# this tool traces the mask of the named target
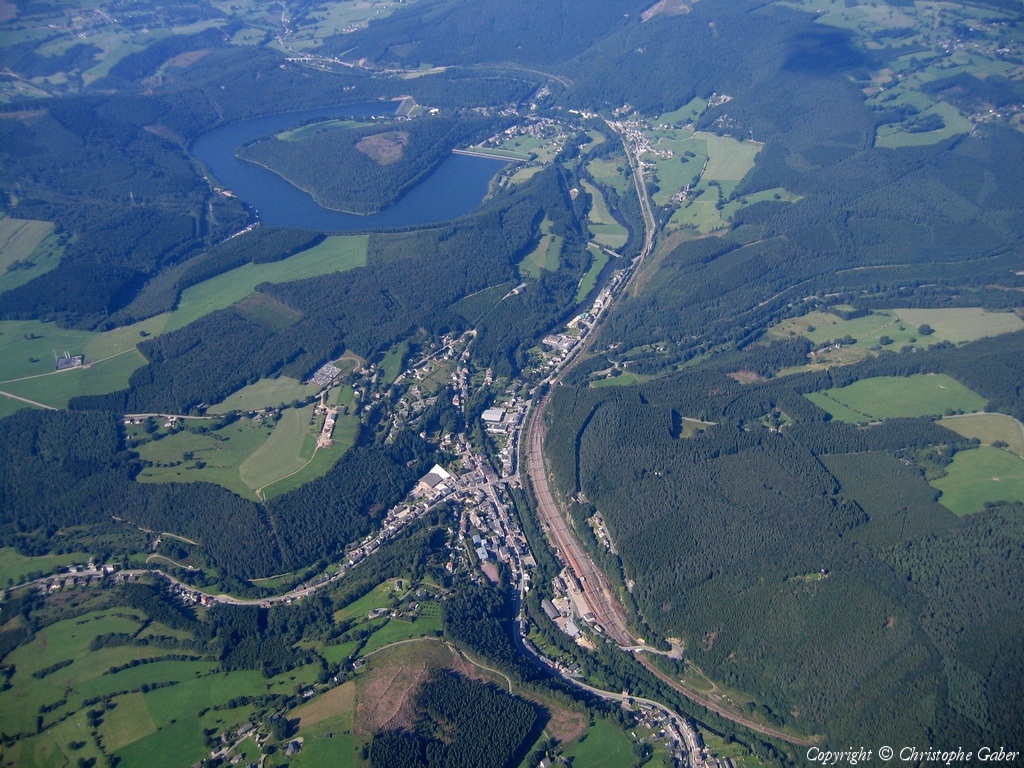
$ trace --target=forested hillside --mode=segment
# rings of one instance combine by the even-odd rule
[[[553,401],[548,456],[566,496],[581,494],[602,514],[621,553],[621,565],[645,618],[666,636],[683,635],[689,652],[705,674],[756,695],[770,720],[832,735],[926,733],[935,723],[966,738],[1015,734],[1013,705],[1003,700],[999,670],[1019,663],[999,632],[971,634],[970,646],[986,660],[979,667],[965,645],[951,640],[949,624],[972,609],[984,611],[986,626],[1003,627],[1024,609],[1024,596],[1008,585],[998,600],[976,603],[974,597],[1021,566],[1019,552],[1005,549],[1004,527],[1019,519],[1019,505],[997,505],[962,522],[934,501],[938,495],[923,478],[971,444],[928,419],[894,419],[864,430],[837,422],[811,404],[803,394],[878,376],[946,372],[975,388],[996,408],[1020,414],[1020,334],[909,355],[890,354],[852,366],[741,384],[727,374],[739,370],[774,372],[762,362],[777,345],[724,354],[705,365],[637,387],[558,390]],[[970,547],[975,567],[946,572],[946,548]],[[934,706],[916,709],[898,703],[908,688],[919,698],[936,697]],[[976,698],[968,703],[958,665],[969,664]],[[685,417],[715,424],[687,438],[681,433]],[[788,363],[785,353],[776,355],[774,371]],[[926,589],[920,573],[937,568]],[[855,701],[841,692],[853,688],[861,693]],[[1000,362],[986,362],[997,348]]]
[[[262,139],[242,147],[239,154],[242,158],[269,168],[310,193],[324,207],[356,213],[373,213],[393,203],[409,188],[430,173],[455,148],[468,145],[486,138],[505,126],[508,122],[475,116],[431,117],[351,128],[324,127],[289,140],[273,137]]]

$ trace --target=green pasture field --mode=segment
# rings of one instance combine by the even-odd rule
[[[242,696],[257,696],[269,693],[293,693],[298,685],[308,685],[316,679],[316,670],[311,666],[303,667],[267,680],[257,671],[218,672],[212,663],[201,669],[197,662],[163,662],[153,667],[166,665],[177,672],[178,685],[149,691],[144,694],[145,702],[157,730],[128,744],[116,753],[125,768],[143,767],[168,768],[193,764],[209,754],[209,748],[204,744],[202,730],[208,727],[222,732],[243,722],[252,714],[251,707],[208,711],[200,716],[200,712]]]
[[[738,141],[730,137],[720,136],[701,132],[694,135],[705,140],[708,150],[709,162],[705,172],[705,176],[718,181],[740,181],[753,168],[756,156],[764,147],[763,143],[751,141]]]
[[[79,395],[92,395],[103,394],[127,388],[130,378],[134,371],[146,364],[146,359],[136,348],[127,352],[84,367],[15,382],[7,382],[0,385],[4,391],[57,408],[66,407],[71,397]]]
[[[519,263],[519,272],[522,277],[539,278],[543,270],[552,271],[557,271],[560,264],[560,258],[564,239],[551,233],[551,221],[545,218],[541,225],[540,230],[542,234],[540,240],[534,250]]]
[[[211,312],[228,307],[249,295],[263,282],[285,282],[354,268],[365,264],[367,235],[330,237],[316,246],[282,261],[264,264],[248,264],[184,290],[177,309],[132,325],[101,333],[59,328],[56,324],[37,321],[0,321],[0,389],[56,407],[64,407],[70,398],[79,394],[100,394],[126,388],[130,374],[147,362],[140,353],[131,351],[145,338],[178,329]],[[54,354],[85,353],[86,369],[54,373]],[[41,374],[47,377],[13,384],[12,380]],[[3,405],[9,410],[12,401]]]
[[[51,233],[45,236],[23,261],[21,268],[10,270],[10,264],[0,266],[0,295],[4,292],[25,284],[39,276],[55,269],[58,265],[65,249],[65,241],[62,236]],[[0,251],[0,261],[6,260],[7,254]]]
[[[0,274],[6,273],[12,264],[28,259],[40,244],[53,230],[54,222],[13,218],[0,213]]]
[[[691,228],[702,234],[706,234],[720,230],[727,226],[727,222],[723,217],[722,212],[717,209],[716,205],[718,201],[717,194],[705,195],[706,199],[689,200],[674,212],[669,221],[670,228]]]
[[[509,184],[512,185],[518,184],[527,181],[538,173],[543,170],[543,167],[539,165],[533,165],[518,169],[509,179]]]
[[[28,404],[10,397],[5,396],[0,392],[0,419],[4,418],[20,410],[26,408],[35,407]]]
[[[688,124],[697,119],[707,108],[707,101],[703,99],[695,97],[690,102],[675,110],[662,115],[652,122],[658,125],[666,125],[673,126],[677,124]]]
[[[240,466],[269,440],[272,434],[280,425],[272,427],[265,422],[243,418],[223,428],[203,434],[196,434],[186,429],[158,440],[149,441],[135,448],[142,459],[157,464],[183,463],[177,466],[155,466],[143,468],[137,479],[141,482],[213,482],[250,499],[255,499],[254,491],[256,486],[249,486],[240,478]],[[184,462],[184,455],[190,452],[194,455],[192,460]],[[196,468],[196,461],[206,462],[204,467]]]
[[[942,129],[919,133],[912,133],[905,130],[899,125],[880,125],[876,131],[876,146],[887,148],[894,148],[934,144],[957,135],[970,132],[973,127],[970,121],[963,117],[957,109],[948,103],[940,102],[921,113],[922,115],[937,114],[943,119],[945,125]]]
[[[304,23],[288,40],[289,46],[302,50],[313,50],[322,46],[327,38],[340,34],[363,28],[372,21],[390,16],[394,11],[412,4],[415,0],[354,0],[350,2],[327,3],[315,5],[305,17],[308,23]]]
[[[645,376],[629,371],[625,371],[619,375],[601,379],[591,382],[590,386],[598,388],[602,387],[634,385],[648,380],[652,377]]]
[[[411,621],[400,619],[390,619],[369,637],[362,651],[363,656],[388,645],[404,640],[432,636],[439,634],[443,626],[440,618],[423,616]]]
[[[945,341],[960,343],[1024,329],[1024,322],[1012,312],[991,312],[978,308],[959,308],[955,309],[898,309],[879,311],[846,321],[831,312],[814,311],[800,317],[788,319],[768,329],[768,337],[781,339],[802,335],[818,346],[849,336],[855,339],[856,343],[818,352],[810,367],[853,363],[870,356],[882,337],[887,336],[893,341],[884,348],[896,351],[907,345],[926,348]],[[935,333],[923,337],[917,330],[923,324],[931,325]],[[796,367],[791,372],[807,370],[803,367]]]
[[[582,180],[582,186],[591,197],[592,203],[588,216],[588,226],[592,233],[595,241],[610,248],[615,249],[621,248],[628,241],[628,232],[625,227],[618,222],[609,211],[603,195],[600,190],[586,180]]]
[[[134,660],[166,655],[166,649],[125,646],[104,648],[92,652],[89,645],[96,636],[114,632],[134,633],[144,621],[141,613],[124,608],[93,612],[54,624],[38,632],[31,641],[20,646],[5,657],[5,663],[15,667],[10,689],[0,692],[0,711],[4,712],[4,730],[10,734],[35,732],[40,707],[53,705],[64,699],[68,701],[44,715],[44,722],[49,725],[81,707],[82,700],[88,696],[80,690],[83,685],[102,677],[111,667]],[[74,660],[71,664],[37,679],[32,674],[65,660]]]
[[[377,586],[372,591],[341,609],[335,612],[334,617],[335,621],[358,621],[366,618],[369,612],[375,609],[387,607],[391,604],[391,600],[395,595],[394,580],[388,580]]]
[[[380,364],[384,385],[391,385],[404,370],[404,363],[409,351],[409,342],[405,340],[391,347],[384,357]]]
[[[629,167],[628,161],[622,153],[616,153],[609,156],[591,160],[587,163],[586,168],[596,181],[614,189],[621,195],[628,194],[632,186],[632,182],[624,175]]]
[[[939,502],[957,515],[962,516],[982,511],[987,502],[1024,502],[1024,459],[1007,450],[986,446],[981,446],[975,449],[958,452],[950,465],[945,468],[946,476],[932,480],[931,485],[942,492]]]
[[[562,146],[563,142],[556,138],[540,139],[530,135],[518,135],[510,138],[500,143],[497,148],[483,147],[478,146],[470,149],[485,152],[493,152],[506,155],[514,159],[531,160],[535,159],[543,163],[549,163],[556,157]]]
[[[228,413],[234,411],[254,411],[286,404],[309,397],[318,391],[318,386],[311,384],[305,384],[291,377],[282,376],[262,379],[235,392],[223,401],[208,408],[207,412],[214,415]]]
[[[831,413],[833,417],[847,422],[862,423],[890,418],[941,415],[948,412],[974,412],[983,409],[986,404],[985,399],[945,374],[918,374],[908,377],[885,376],[863,379],[845,387],[830,389],[815,394],[819,397],[810,399]],[[832,408],[835,403],[840,408]]]
[[[817,406],[830,414],[837,420],[849,423],[858,423],[866,421],[865,417],[861,414],[831,399],[823,393],[818,392],[804,394],[805,397]]]
[[[259,284],[266,282],[275,283],[288,282],[350,269],[365,265],[368,235],[332,236],[312,248],[280,261],[260,264],[247,264],[186,289],[182,294],[177,309],[168,315],[164,332],[178,329],[209,313],[229,306],[251,294]]]
[[[1,547],[0,552],[0,586],[19,583],[22,579],[33,573],[49,574],[59,567],[75,564],[87,564],[91,558],[90,554],[81,552],[47,555],[32,557],[19,554],[13,547]]]
[[[354,709],[300,729],[298,735],[303,739],[301,752],[287,759],[280,750],[267,762],[267,766],[287,765],[291,768],[350,768],[357,765],[357,753],[364,740],[353,735]]]
[[[908,326],[916,330],[921,324],[929,324],[936,332],[928,337],[919,338],[919,341],[929,341],[934,338],[938,341],[946,340],[955,343],[961,343],[976,340],[981,338],[1014,332],[1024,329],[1024,320],[1012,312],[993,312],[980,308],[924,309],[896,308],[891,311]]]
[[[279,332],[288,328],[301,318],[301,313],[263,292],[257,291],[231,305],[232,311],[247,320],[274,332]]]
[[[266,485],[261,489],[260,498],[267,499],[283,494],[325,474],[355,443],[358,436],[360,421],[357,415],[339,415],[336,421],[332,439],[332,447],[317,449],[310,459],[296,472]]]
[[[599,716],[588,729],[583,738],[565,749],[565,756],[571,758],[574,765],[588,766],[586,768],[619,768],[633,764],[637,760],[633,749],[632,742],[627,734],[610,720]]]
[[[310,405],[300,409],[289,408],[282,411],[280,418],[267,440],[263,443],[239,465],[238,472],[240,479],[245,485],[254,490],[270,484],[301,469],[312,456],[311,452],[306,458],[302,454],[308,437],[316,438],[311,432],[310,424],[314,411],[314,406]]]
[[[968,438],[975,438],[985,445],[991,445],[996,442],[1006,443],[1009,450],[1024,458],[1024,426],[1011,416],[998,413],[980,413],[941,419],[940,424]]]
[[[591,265],[587,272],[581,279],[576,298],[577,303],[582,302],[591,292],[594,288],[601,273],[605,266],[611,258],[603,249],[591,245],[589,248],[593,260]]]

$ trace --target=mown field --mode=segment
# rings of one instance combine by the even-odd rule
[[[32,557],[19,554],[13,547],[0,547],[0,586],[4,586],[18,583],[23,579],[34,573],[47,574],[59,567],[75,564],[87,564],[91,556],[87,553],[81,552],[47,555]]]
[[[265,282],[285,282],[354,268],[365,264],[367,236],[337,236],[328,238],[316,246],[279,262],[245,265],[188,288],[182,294],[177,309],[134,324],[102,333],[60,328],[56,324],[37,321],[0,321],[0,390],[55,407],[65,407],[72,396],[112,392],[125,388],[132,373],[147,362],[136,347],[143,339],[181,328],[211,312],[228,307],[254,293],[256,286]],[[86,368],[55,373],[54,357],[65,352],[85,355]],[[5,398],[0,413],[6,413],[28,405]]]
[[[957,515],[962,516],[982,511],[986,503],[1024,501],[1024,459],[1008,450],[986,446],[981,446],[975,449],[957,452],[951,465],[945,468],[946,476],[931,481],[932,485],[943,493],[938,501]]]
[[[53,230],[54,226],[53,222],[12,218],[0,213],[0,274],[6,273],[13,264],[24,261],[30,257],[39,245]]]
[[[185,429],[157,440],[151,440],[137,447],[141,459],[155,464],[139,472],[139,482],[213,482],[250,499],[260,498],[258,491],[287,477],[302,473],[302,483],[322,474],[354,443],[358,420],[355,416],[338,419],[335,432],[335,446],[315,452],[319,461],[313,460],[320,420],[313,424],[314,405],[302,408],[287,408],[281,411],[280,420],[242,418],[221,428],[202,434]],[[275,488],[275,495],[284,491]]]
[[[534,250],[523,259],[518,268],[521,277],[539,278],[543,271],[556,271],[560,264],[560,260],[563,243],[563,238],[551,232],[551,222],[546,218],[542,223],[540,228],[541,234],[540,240]]]
[[[237,391],[221,402],[208,408],[206,412],[216,415],[237,411],[253,411],[287,404],[316,394],[318,387],[312,384],[305,384],[293,378],[282,376],[273,378],[262,379]]]
[[[788,319],[768,329],[768,337],[781,339],[802,335],[818,347],[849,337],[853,342],[845,341],[839,346],[817,352],[810,366],[817,367],[858,362],[880,349],[899,351],[905,346],[926,348],[942,342],[961,343],[1024,329],[1024,321],[1013,312],[992,312],[980,308],[916,309],[897,308],[890,310],[874,311],[866,315],[846,320],[831,312],[816,310],[800,317]],[[922,334],[918,329],[924,325],[931,326],[932,334]]]
[[[581,280],[577,293],[576,301],[581,302],[589,295],[594,288],[601,273],[610,259],[609,254],[602,249],[591,245],[589,248],[592,258],[592,262],[590,267]]]
[[[986,404],[985,399],[945,374],[919,374],[907,377],[877,377],[860,380],[846,387],[836,388],[806,395],[812,402],[832,414],[834,418],[851,423],[863,423],[901,417],[936,416],[952,413],[974,412],[983,409]]]
[[[633,750],[630,738],[621,728],[605,718],[597,718],[578,742],[565,749],[565,755],[572,760],[573,765],[587,766],[589,768],[618,768],[631,765],[636,761],[636,755]]]
[[[588,214],[588,226],[596,242],[613,249],[621,248],[628,241],[628,231],[612,216],[602,193],[592,184],[583,179],[582,184],[585,191],[591,196],[592,204]]]
[[[979,413],[941,419],[940,424],[968,438],[975,438],[985,445],[992,445],[998,442],[1005,443],[1009,450],[1024,458],[1024,425],[1008,415],[997,413]]]

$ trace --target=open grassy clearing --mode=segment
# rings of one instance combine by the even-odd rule
[[[632,184],[627,175],[629,171],[629,165],[623,153],[616,153],[609,156],[591,160],[587,163],[586,168],[596,181],[614,189],[621,195],[628,194]]]
[[[308,727],[333,717],[352,712],[355,704],[355,681],[350,681],[331,690],[309,702],[298,707],[290,713],[294,717],[299,719],[300,728]]]
[[[370,611],[389,606],[395,594],[393,579],[379,585],[370,592],[347,606],[335,612],[334,617],[335,621],[354,621],[367,616]]]
[[[576,298],[577,303],[582,302],[593,290],[601,273],[610,259],[609,254],[602,249],[591,245],[589,248],[592,258],[592,263],[588,270],[581,279]]]
[[[648,380],[653,377],[641,375],[628,370],[626,371],[617,372],[617,375],[613,375],[591,382],[590,386],[595,387],[624,386],[640,383]]]
[[[88,563],[91,557],[88,553],[81,552],[46,555],[35,557],[21,555],[13,547],[1,547],[0,552],[0,586],[5,586],[12,583],[18,583],[23,579],[34,573],[47,574],[62,566]]]
[[[763,143],[752,141],[738,141],[730,137],[700,132],[694,136],[703,139],[707,145],[709,160],[705,175],[711,179],[721,181],[740,181],[753,168],[756,156],[764,147]]]
[[[302,468],[313,455],[302,455],[308,437],[315,441],[315,436],[311,431],[310,423],[313,416],[314,406],[310,405],[300,409],[287,409],[282,412],[281,417],[272,431],[268,439],[243,461],[238,470],[241,481],[250,488],[256,489],[274,482]]]
[[[218,672],[215,664],[209,669],[203,669],[193,662],[162,662],[152,667],[165,666],[177,673],[178,684],[142,694],[157,731],[132,741],[116,753],[125,767],[150,766],[173,768],[193,764],[209,754],[209,748],[205,745],[202,732],[205,727],[222,731],[245,721],[251,712],[249,707],[216,710],[212,708],[242,696],[258,696],[267,693],[293,693],[297,685],[306,685],[315,680],[316,673],[312,666],[303,667],[267,680],[257,671]]]
[[[365,655],[396,642],[417,638],[441,635],[442,625],[440,618],[436,616],[423,616],[413,621],[395,618],[389,620],[380,628],[374,632],[367,641],[362,652]]]
[[[937,115],[942,119],[944,127],[937,130],[922,132],[911,132],[899,125],[885,125],[877,127],[875,146],[893,149],[902,147],[919,146],[934,144],[954,136],[970,132],[974,126],[954,106],[944,103],[938,103],[923,111],[921,115]]]
[[[659,116],[656,120],[652,121],[655,125],[665,125],[670,126],[690,124],[699,117],[707,108],[707,100],[696,97],[691,101],[677,109]]]
[[[532,165],[517,170],[509,179],[509,184],[512,185],[518,184],[527,181],[543,170],[543,167],[539,165]]]
[[[104,677],[111,667],[134,660],[166,655],[165,649],[126,646],[103,648],[92,652],[89,645],[96,636],[114,632],[134,633],[141,625],[143,616],[124,607],[103,611],[97,611],[54,624],[37,633],[33,640],[17,648],[5,658],[5,663],[14,665],[15,672],[10,681],[11,687],[0,693],[0,711],[4,712],[4,730],[10,733],[35,732],[40,708],[49,706],[53,709],[44,716],[44,723],[52,724],[65,715],[80,708],[82,700],[89,695],[81,690],[84,685]],[[69,660],[70,664],[48,672],[48,668]]]
[[[1005,443],[1009,450],[1024,458],[1024,426],[1011,416],[998,413],[981,413],[945,418],[940,420],[940,424],[968,438],[975,438],[985,445],[992,445],[997,442]]]
[[[331,447],[319,448],[299,470],[263,487],[260,495],[265,500],[283,494],[325,474],[355,443],[358,436],[360,423],[356,415],[340,415],[336,421]]]
[[[104,394],[126,388],[133,372],[147,363],[145,357],[134,348],[126,353],[87,366],[36,378],[1,384],[4,391],[58,408],[66,407],[70,399],[75,396]]]
[[[339,236],[328,238],[317,246],[282,261],[265,264],[248,264],[205,281],[184,291],[177,309],[132,325],[101,333],[59,328],[56,324],[37,321],[0,321],[0,389],[56,407],[64,407],[72,396],[82,394],[100,394],[125,388],[132,373],[147,362],[135,348],[147,337],[178,329],[211,312],[228,307],[253,293],[257,285],[264,282],[284,282],[350,269],[365,264],[367,236]],[[85,355],[86,368],[54,373],[54,356],[65,351]],[[10,380],[42,375],[47,377],[15,383]]]
[[[316,394],[318,387],[312,384],[305,384],[293,378],[283,376],[279,377],[262,379],[235,392],[223,401],[208,408],[207,412],[214,415],[228,413],[234,411],[254,411],[286,404]]]
[[[592,233],[595,241],[612,249],[621,248],[628,241],[628,232],[625,227],[618,222],[610,212],[601,191],[588,181],[582,179],[582,185],[585,191],[590,195],[592,202],[588,215],[588,226]]]
[[[14,269],[11,264],[0,268],[0,295],[4,292],[25,284],[39,276],[53,270],[58,266],[66,245],[66,235],[60,235],[51,233],[46,236]]]
[[[607,718],[596,718],[581,740],[565,749],[565,755],[572,759],[573,763],[591,768],[619,768],[633,764],[637,760],[629,736],[619,727]]]
[[[1024,320],[1012,312],[994,312],[979,308],[921,309],[895,308],[891,312],[906,325],[915,329],[924,324],[930,325],[934,330],[934,335],[918,339],[929,343],[935,337],[955,343],[961,343],[976,340],[981,338],[1014,332],[1024,329]]]
[[[277,283],[293,281],[350,269],[365,265],[368,235],[332,236],[312,248],[280,261],[260,264],[247,264],[186,289],[182,294],[177,309],[167,317],[164,332],[178,329],[209,313],[232,305],[255,291],[256,286],[264,282]]]
[[[11,265],[28,259],[40,244],[53,230],[54,222],[13,218],[0,213],[0,274],[6,273],[10,269]]]
[[[405,340],[391,347],[384,357],[380,364],[383,380],[387,386],[394,382],[404,369],[404,363],[409,351],[409,342]]]
[[[982,445],[976,449],[957,452],[951,465],[945,468],[946,476],[931,481],[931,485],[943,493],[938,502],[959,516],[982,512],[986,503],[1024,501],[1024,459],[1007,450]]]
[[[545,218],[540,227],[541,236],[536,248],[521,261],[518,268],[521,276],[525,278],[530,277],[538,279],[543,271],[557,271],[560,263],[560,259],[563,242],[563,238],[551,232],[551,221]]]
[[[813,311],[800,317],[788,319],[769,329],[768,337],[780,339],[803,336],[819,347],[848,337],[854,339],[816,352],[810,365],[814,367],[852,363],[864,359],[880,348],[896,351],[908,345],[924,348],[943,342],[960,343],[1024,329],[1024,321],[1013,312],[991,312],[978,308],[952,309],[897,309],[871,312],[867,315],[846,320],[831,312]],[[933,328],[932,334],[921,335],[919,327],[926,324]],[[805,370],[800,366],[793,371]],[[880,343],[887,337],[887,344]]]
[[[254,491],[256,486],[250,486],[241,479],[239,472],[243,463],[268,441],[276,428],[264,420],[256,421],[243,418],[223,428],[202,435],[187,430],[145,443],[136,449],[143,460],[155,464],[142,470],[137,479],[141,482],[213,482],[251,499],[255,499]]]
[[[986,400],[945,374],[918,374],[907,377],[877,377],[860,380],[848,386],[809,394],[808,398],[840,420],[855,423],[864,423],[898,417],[939,416],[948,413],[977,411],[984,408]]]

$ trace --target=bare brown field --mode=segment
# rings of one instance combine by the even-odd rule
[[[351,680],[295,709],[292,715],[299,717],[299,728],[305,728],[327,719],[351,711],[355,706],[356,682]]]
[[[387,165],[398,162],[403,156],[404,148],[408,145],[410,134],[406,131],[393,131],[365,137],[356,144],[355,148],[380,164]]]
[[[198,61],[210,53],[212,49],[207,48],[194,51],[190,51],[179,54],[173,57],[166,62],[167,67],[184,69]]]

